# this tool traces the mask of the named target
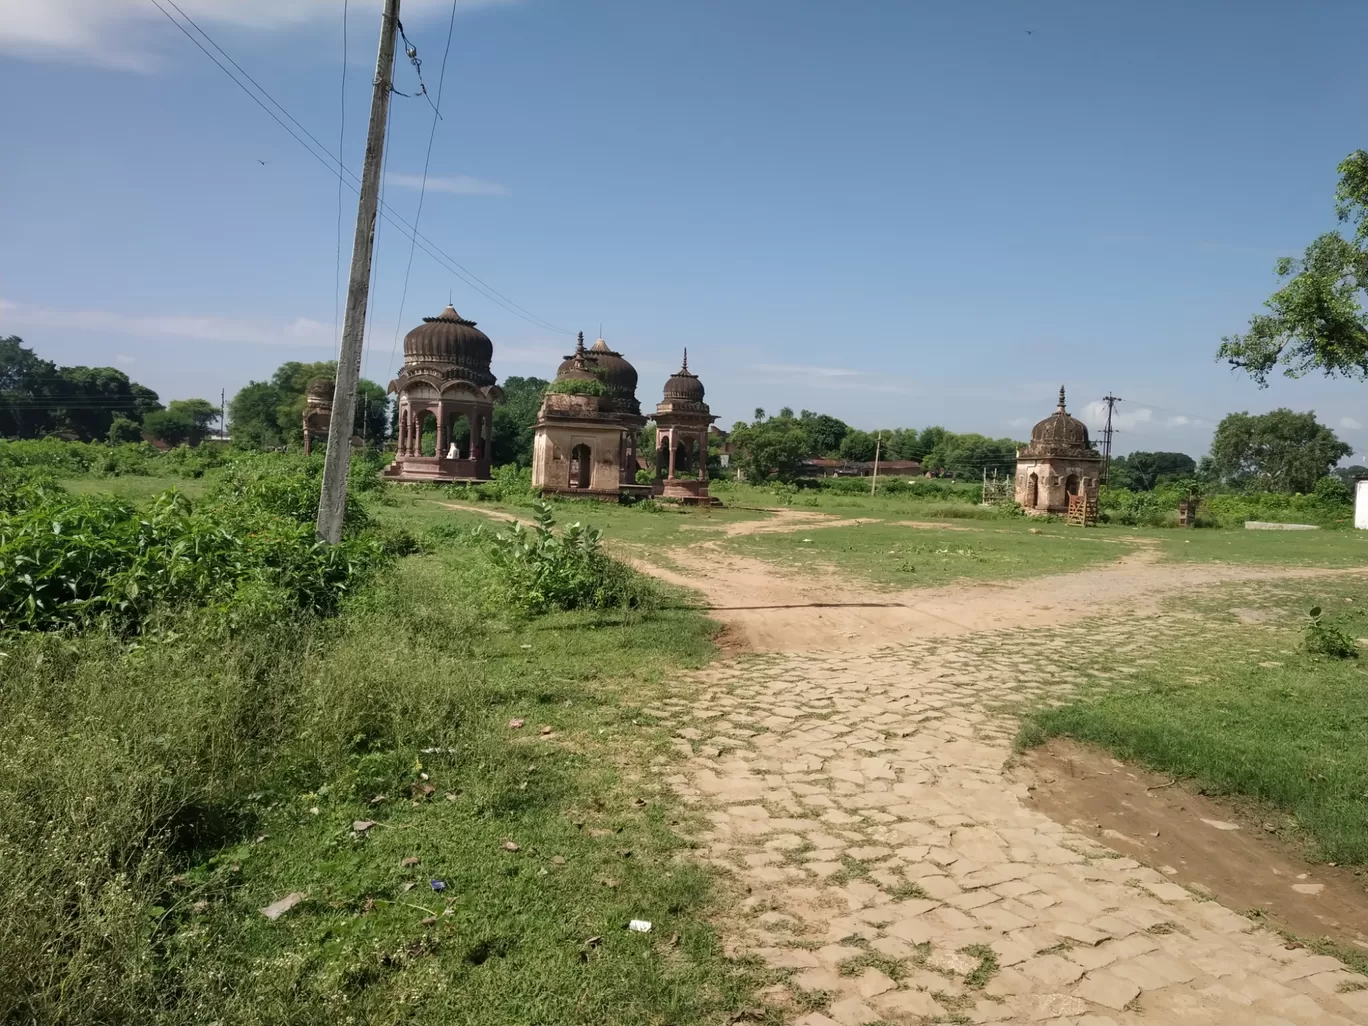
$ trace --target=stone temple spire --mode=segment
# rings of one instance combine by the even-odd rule
[[[1066,412],[1065,401],[1065,387],[1061,384],[1059,395],[1059,400],[1058,411],[1062,413]]]

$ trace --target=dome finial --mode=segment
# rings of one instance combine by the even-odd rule
[[[1058,408],[1061,413],[1066,412],[1065,399],[1065,387],[1061,384],[1059,395],[1059,404]]]
[[[585,353],[584,338],[584,334],[582,331],[578,333],[576,349],[576,355],[582,355]]]
[[[684,372],[688,372],[687,357],[687,347],[684,347],[683,354],[682,369]]]

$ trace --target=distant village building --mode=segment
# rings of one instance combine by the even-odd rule
[[[332,378],[318,377],[309,381],[306,389],[305,406],[302,416],[303,441],[305,455],[311,454],[313,438],[326,439],[329,431],[335,387],[335,382]]]
[[[875,461],[858,461],[828,458],[812,458],[803,462],[801,470],[804,476],[817,477],[866,477],[873,476]],[[879,460],[877,465],[879,476],[931,476],[917,460]]]
[[[491,370],[492,342],[472,321],[462,318],[450,304],[439,316],[429,317],[404,337],[404,363],[397,378],[389,383],[388,391],[398,394],[397,452],[383,476],[391,480],[452,482],[489,480],[493,403],[503,395]]]
[[[532,486],[546,493],[616,499],[624,493],[650,494],[650,485],[636,485],[635,474],[639,466],[635,440],[645,423],[635,392],[638,376],[634,367],[600,338],[586,350],[581,332],[574,353],[565,357],[543,399],[535,425]]]
[[[1033,427],[1029,444],[1018,451],[1015,481],[1015,500],[1030,515],[1063,514],[1069,513],[1070,497],[1080,496],[1094,504],[1098,494],[1103,458],[1092,445],[1086,425],[1068,414],[1065,405],[1065,389],[1061,386],[1057,411]]]
[[[710,505],[716,502],[709,494],[707,466],[709,435],[714,416],[704,401],[705,389],[698,376],[689,371],[685,348],[681,369],[669,378],[664,386],[662,400],[655,408],[657,495],[691,505]]]

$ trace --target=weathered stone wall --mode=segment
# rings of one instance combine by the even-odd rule
[[[1073,459],[1061,457],[1024,458],[1018,458],[1015,482],[1015,500],[1027,513],[1066,513],[1068,508],[1067,482],[1070,474],[1078,477],[1078,493],[1094,496],[1098,494],[1101,465],[1100,459]],[[1034,503],[1031,494],[1031,476],[1036,475],[1037,484]]]

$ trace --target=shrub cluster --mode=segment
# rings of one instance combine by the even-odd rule
[[[616,608],[641,606],[651,593],[645,583],[633,570],[609,557],[602,549],[600,531],[574,522],[559,532],[554,531],[554,513],[549,503],[535,503],[535,523],[531,528],[515,522],[505,531],[492,532],[483,527],[477,528],[477,536],[487,541],[492,561],[501,571],[509,602],[531,613],[584,608]]]
[[[1325,478],[1309,494],[1266,492],[1224,492],[1201,495],[1196,526],[1240,528],[1246,520],[1307,523],[1328,527],[1352,523],[1352,500],[1348,489],[1335,478]],[[1099,512],[1104,521],[1131,526],[1177,527],[1179,502],[1188,496],[1188,488],[1179,483],[1149,491],[1109,488],[1102,491]]]
[[[104,625],[120,633],[136,633],[154,613],[203,606],[226,629],[238,628],[274,617],[331,613],[339,600],[386,558],[386,545],[358,533],[365,523],[364,510],[349,500],[349,537],[338,547],[316,541],[314,528],[319,488],[306,477],[229,480],[198,506],[174,490],[161,494],[143,511],[113,496],[74,496],[41,478],[18,478],[0,484],[0,630],[46,631]]]

